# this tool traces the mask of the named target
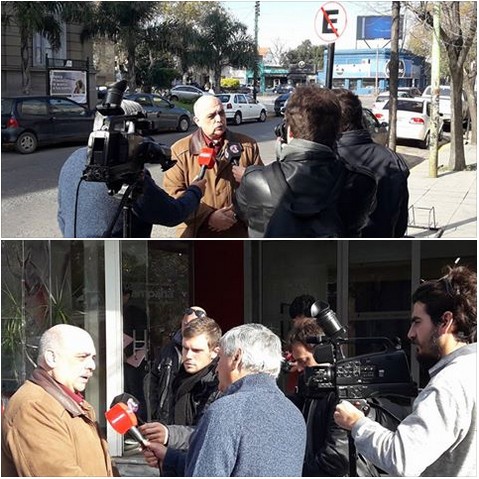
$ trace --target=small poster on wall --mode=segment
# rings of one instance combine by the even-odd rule
[[[50,95],[55,96],[62,96],[67,97],[81,104],[86,104],[87,102],[86,87],[87,71],[69,70],[50,70]]]

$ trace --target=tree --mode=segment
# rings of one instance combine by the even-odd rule
[[[2,27],[13,25],[18,26],[20,37],[20,48],[22,83],[22,90],[23,94],[29,95],[31,86],[31,47],[34,35],[38,33],[45,37],[49,42],[54,51],[59,49],[61,45],[61,35],[62,31],[61,16],[65,2],[33,1],[29,2],[17,1],[2,2]]]
[[[285,55],[284,62],[283,64],[286,68],[290,64],[295,64],[301,61],[315,65],[317,71],[323,68],[325,46],[314,46],[310,40],[305,40],[295,49],[289,50]]]
[[[85,19],[85,28],[83,34],[83,38],[87,38],[99,35],[104,35],[115,43],[126,57],[125,75],[129,86],[130,91],[134,92],[137,86],[136,81],[136,57],[138,45],[145,39],[147,27],[153,27],[153,21],[156,17],[159,11],[159,2],[151,2],[147,1],[137,2],[105,1],[94,2],[93,11],[92,15]]]
[[[449,169],[456,171],[464,170],[466,166],[464,152],[462,116],[462,92],[464,81],[464,66],[468,58],[469,52],[476,38],[477,26],[477,13],[475,2],[455,2],[441,2],[441,22],[440,35],[447,55],[451,87],[451,106],[452,110],[451,127],[451,149],[449,161]],[[408,6],[425,25],[432,28],[433,24],[433,19],[430,2],[408,3]]]
[[[394,1],[393,0],[392,5],[391,45],[391,56],[389,65],[390,77],[390,82],[389,127],[389,136],[388,143],[390,148],[394,151],[396,151],[397,118],[397,105],[398,83],[399,57],[399,44],[400,2]]]
[[[197,58],[196,63],[201,66],[211,69],[214,73],[214,88],[216,92],[220,90],[221,71],[225,67],[229,66],[236,68],[253,67],[257,54],[254,41],[251,36],[246,33],[247,26],[231,18],[231,15],[222,6],[218,5],[217,7],[208,11],[198,26],[198,43],[194,52]]]
[[[285,65],[285,56],[287,52],[286,47],[281,38],[275,38],[272,43],[270,50],[270,52],[274,65]]]
[[[471,144],[477,144],[477,92],[475,88],[477,77],[477,57],[476,48],[471,48],[468,58],[464,65],[464,88],[467,98],[470,118],[471,136]]]

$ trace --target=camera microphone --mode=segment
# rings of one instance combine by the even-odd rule
[[[239,159],[240,159],[243,148],[241,144],[236,142],[232,142],[234,143],[229,143],[225,151],[225,158],[227,161],[235,166],[239,166]]]
[[[215,166],[216,154],[214,148],[207,147],[203,147],[199,155],[198,160],[199,164],[201,167],[200,172],[195,179],[195,181],[203,179],[205,175],[207,169],[211,169]]]
[[[137,428],[138,421],[136,415],[129,406],[122,402],[118,402],[109,410],[105,412],[105,416],[108,422],[116,432],[122,435],[129,433],[141,444],[145,447],[147,447],[147,441]]]

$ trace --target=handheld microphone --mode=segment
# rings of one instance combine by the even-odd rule
[[[111,408],[117,404],[122,403],[126,405],[130,411],[136,415],[140,407],[140,401],[134,396],[128,393],[122,393],[122,394],[115,396],[111,402],[110,407]],[[144,422],[141,418],[137,416],[138,425],[144,424]]]
[[[232,142],[234,143],[229,143],[225,151],[225,159],[235,166],[239,166],[239,160],[241,156],[243,149],[242,145],[240,143]]]
[[[214,148],[207,147],[203,147],[198,158],[199,165],[201,166],[200,172],[194,181],[198,180],[203,179],[205,175],[207,169],[212,169],[215,164],[216,154]]]
[[[136,416],[134,413],[126,404],[119,402],[112,407],[112,408],[105,412],[105,416],[108,422],[116,432],[122,435],[129,433],[140,443],[145,447],[147,447],[147,441],[137,428],[138,421]]]

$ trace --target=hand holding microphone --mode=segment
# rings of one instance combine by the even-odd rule
[[[232,169],[234,177],[237,183],[240,183],[245,171],[245,167],[240,166],[240,160],[243,149],[242,144],[235,142],[233,142],[228,144],[225,150],[225,158],[228,162],[232,164]]]
[[[202,180],[204,177],[207,169],[212,169],[215,164],[216,154],[214,148],[203,147],[199,155],[198,160],[200,167],[200,172],[194,180],[195,181]]]

